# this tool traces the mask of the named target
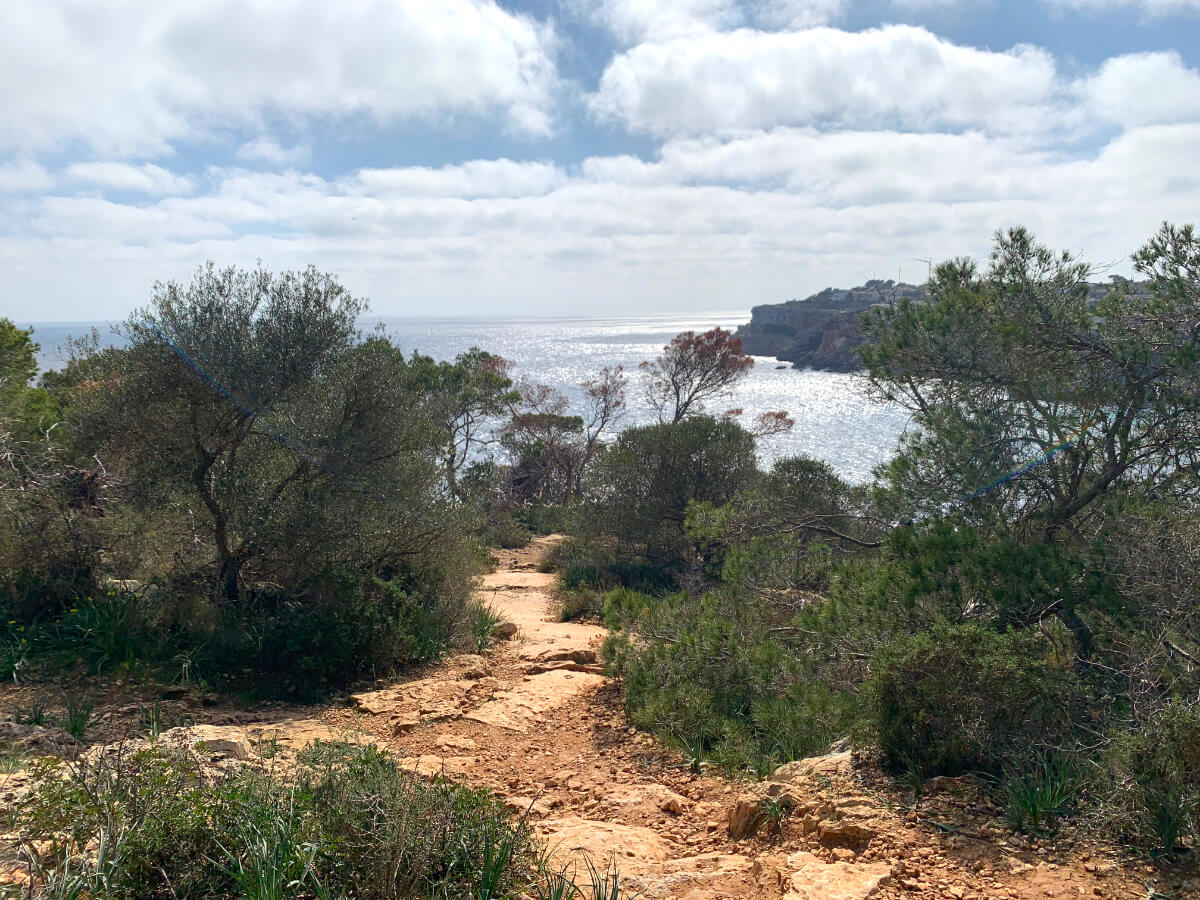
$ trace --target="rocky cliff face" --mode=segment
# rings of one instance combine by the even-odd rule
[[[803,300],[794,300],[779,304],[757,306],[753,308],[751,322],[739,328],[735,336],[741,338],[744,351],[753,355],[772,356],[801,368],[812,368],[844,372],[859,369],[861,364],[855,349],[863,338],[858,326],[861,313],[875,304],[902,297],[919,298],[924,296],[924,287],[891,281],[872,280],[861,286],[849,289],[828,288]]]

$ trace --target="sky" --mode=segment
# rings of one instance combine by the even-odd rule
[[[1129,255],[1164,221],[1195,221],[1200,215],[1200,0],[265,0],[4,0],[0,5],[0,314],[23,322],[116,319],[148,301],[154,281],[186,278],[202,263],[331,270],[378,315],[596,315],[750,308],[876,277],[921,281],[929,259],[986,255],[995,229],[1023,223],[1048,245],[1077,252],[1108,273],[1126,274]]]

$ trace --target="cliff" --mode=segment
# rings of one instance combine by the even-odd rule
[[[738,329],[736,336],[741,338],[744,351],[753,355],[772,356],[800,367],[846,372],[861,368],[855,348],[863,340],[857,324],[862,312],[875,304],[902,297],[924,297],[924,287],[891,281],[872,280],[861,286],[849,289],[828,288],[803,300],[792,300],[782,304],[762,305],[753,307],[751,321]]]

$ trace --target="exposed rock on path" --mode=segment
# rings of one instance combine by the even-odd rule
[[[517,627],[516,634],[486,657],[456,657],[429,676],[355,695],[356,711],[331,711],[324,717],[333,729],[364,731],[398,755],[408,767],[426,774],[444,773],[499,792],[512,808],[526,814],[562,862],[576,861],[578,874],[586,874],[585,855],[602,869],[614,862],[633,896],[695,900],[760,897],[775,900],[866,900],[870,898],[969,898],[1128,897],[1129,882],[1115,876],[1101,877],[1003,844],[998,831],[996,848],[953,847],[958,839],[927,826],[864,784],[848,751],[786,765],[768,780],[754,786],[690,772],[676,753],[626,725],[616,689],[602,674],[596,658],[605,630],[592,624],[556,622],[555,577],[535,570],[555,539],[545,537],[524,550],[504,552],[501,569],[481,579],[478,595]],[[1028,860],[1019,875],[1000,863],[1018,857]],[[771,820],[767,807],[785,816]]]

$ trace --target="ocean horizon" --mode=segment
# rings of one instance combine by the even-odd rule
[[[627,414],[619,428],[653,422],[653,413],[643,397],[637,367],[641,361],[653,359],[670,339],[684,330],[702,331],[718,326],[732,331],[750,319],[749,310],[689,313],[651,313],[634,316],[364,316],[359,323],[365,332],[381,326],[402,348],[445,360],[476,346],[514,362],[514,378],[526,378],[562,391],[574,405],[582,400],[581,383],[607,366],[623,366],[630,377]],[[718,415],[729,409],[743,409],[740,421],[748,424],[762,412],[785,409],[797,423],[790,432],[760,439],[759,452],[764,466],[782,457],[805,454],[828,462],[842,477],[857,484],[870,480],[872,468],[889,459],[909,419],[905,410],[873,402],[864,394],[859,375],[795,369],[770,357],[755,357],[755,366],[727,401],[710,405],[707,411]],[[32,327],[40,349],[37,362],[43,370],[58,368],[67,360],[61,349],[70,339],[85,337],[95,328],[103,346],[120,345],[120,337],[112,332],[115,321],[54,322],[18,320],[20,327]]]

